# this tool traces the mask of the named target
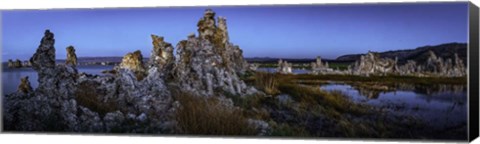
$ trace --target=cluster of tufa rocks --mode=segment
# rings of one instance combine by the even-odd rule
[[[445,60],[444,61],[441,57],[437,57],[435,53],[433,51],[429,51],[429,55],[430,55],[426,62],[423,66],[417,67],[417,71],[423,72],[422,71],[432,74],[441,76],[454,77],[465,76],[466,74],[466,68],[463,61],[458,56],[455,52],[453,61],[449,58]]]
[[[287,74],[291,74],[292,72],[292,64],[287,62],[288,61],[283,61],[281,58],[278,62],[277,67],[277,71],[278,73]]]
[[[9,58],[7,65],[8,68],[21,68],[22,66],[22,62],[18,59],[17,59],[14,61],[10,59]]]
[[[38,74],[39,85],[36,89],[32,89],[27,78],[23,78],[18,91],[7,95],[5,100],[4,119],[5,130],[28,131],[58,131],[81,132],[120,132],[143,133],[173,133],[177,131],[176,127],[175,112],[182,104],[174,100],[172,92],[178,90],[208,97],[218,98],[226,104],[234,107],[232,101],[224,96],[225,93],[241,96],[257,93],[256,89],[245,84],[245,82],[238,77],[249,69],[248,63],[243,59],[241,48],[229,42],[225,18],[219,18],[216,26],[213,10],[207,9],[198,24],[199,38],[190,33],[187,40],[180,41],[177,45],[176,58],[173,54],[173,47],[160,36],[151,35],[153,48],[149,62],[144,62],[140,51],[126,54],[119,65],[115,67],[112,74],[106,75],[92,75],[78,72],[76,68],[76,55],[73,46],[67,47],[67,60],[65,64],[55,64],[54,34],[47,29],[37,50],[30,60],[33,68]],[[267,123],[254,120],[251,124],[264,129],[269,128]]]
[[[172,75],[172,70],[175,64],[175,58],[173,54],[174,49],[170,43],[164,41],[164,38],[156,35],[151,35],[153,47],[149,61],[150,67],[157,67],[158,69],[163,71],[162,75],[166,75],[168,76]]]
[[[429,51],[429,56],[426,62],[422,64],[418,64],[418,63],[412,60],[408,60],[405,64],[401,65],[397,65],[397,59],[381,58],[378,53],[370,52],[365,55],[361,56],[360,60],[355,63],[352,68],[348,70],[350,74],[367,76],[372,75],[380,75],[395,74],[400,75],[423,76],[429,76],[452,77],[460,77],[466,75],[466,69],[463,61],[459,58],[457,54],[454,55],[454,59],[447,59],[445,60],[440,57],[437,57],[433,51]]]
[[[76,66],[77,64],[77,57],[75,53],[75,50],[73,46],[68,46],[66,49],[67,53],[67,57],[66,62],[67,66],[69,64],[73,66]]]
[[[395,69],[397,62],[397,60],[390,59],[386,58],[380,58],[379,53],[369,52],[365,55],[361,56],[360,60],[355,63],[353,69],[352,73],[356,75],[363,75],[368,76],[374,74],[381,75],[385,75],[389,73],[393,73]]]
[[[330,69],[329,66],[328,62],[323,63],[320,56],[317,56],[316,61],[311,63],[311,67],[312,73],[316,74],[321,73],[331,73],[334,71],[331,67]]]
[[[177,56],[173,73],[175,81],[186,91],[193,92],[209,96],[214,95],[214,91],[218,90],[228,92],[232,94],[246,95],[254,93],[257,91],[252,87],[248,87],[238,76],[248,70],[248,64],[243,58],[243,52],[239,47],[229,42],[225,19],[220,17],[218,20],[219,25],[217,26],[214,19],[215,13],[208,8],[198,23],[198,28],[199,38],[192,34],[188,36],[187,40],[180,41],[177,45],[176,58]]]

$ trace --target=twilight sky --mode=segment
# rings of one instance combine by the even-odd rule
[[[467,42],[468,6],[466,2],[445,3],[377,4],[286,6],[259,6],[211,7],[217,15],[226,17],[231,42],[238,45],[243,49],[245,57],[313,58],[317,56],[332,59],[345,54],[364,53],[369,50],[380,51],[415,48],[420,46],[431,45],[453,42]],[[65,59],[66,55],[65,47],[72,44],[76,49],[77,57],[96,56],[122,56],[129,52],[141,50],[144,57],[149,57],[152,47],[150,34],[164,36],[166,41],[171,43],[175,46],[179,41],[185,39],[189,33],[197,32],[196,22],[201,18],[206,7],[176,7],[172,8],[136,8],[102,9],[32,10],[18,10],[2,11],[2,38],[2,60],[15,59],[27,60],[32,56],[39,44],[45,29],[49,29],[55,34],[57,59]]]

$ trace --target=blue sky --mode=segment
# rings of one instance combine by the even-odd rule
[[[452,42],[467,42],[468,2],[456,2],[454,3],[359,4],[292,6],[246,6],[210,7],[220,16],[226,16],[231,43],[239,45],[243,49],[245,57],[311,58],[318,56],[331,59],[345,54],[364,53],[370,50],[375,51],[382,51],[413,48],[428,45],[434,45]],[[57,59],[64,59],[66,55],[65,48],[69,45],[76,47],[77,57],[96,56],[122,56],[129,52],[140,50],[145,57],[149,57],[152,47],[150,34],[164,36],[166,41],[175,45],[181,40],[185,39],[189,33],[197,32],[196,22],[201,18],[206,7],[165,7],[161,8],[80,9],[46,10],[16,10],[2,11],[2,60],[14,59],[18,58],[24,60],[29,59],[33,54],[38,46],[45,29],[49,29],[55,34]]]

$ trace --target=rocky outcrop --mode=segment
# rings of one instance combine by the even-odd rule
[[[163,76],[164,75],[169,75],[169,77],[172,73],[171,69],[172,70],[174,66],[175,58],[173,54],[174,49],[170,43],[164,41],[164,38],[155,35],[151,35],[153,47],[149,61],[150,67],[157,67],[158,70],[161,70]]]
[[[284,74],[291,74],[292,72],[292,64],[291,64],[286,61],[284,61],[280,59],[278,62],[277,68],[277,72]]]
[[[35,54],[31,57],[30,61],[32,64],[33,69],[37,71],[41,71],[44,69],[51,69],[55,67],[55,53],[54,42],[55,44],[54,34],[52,33],[48,30],[46,30],[39,46]]]
[[[352,68],[352,73],[356,75],[362,75],[366,76],[373,75],[385,75],[389,73],[393,73],[397,64],[397,61],[389,58],[380,58],[379,53],[369,52],[365,55],[361,56],[360,60],[355,63],[353,69]]]
[[[13,62],[10,58],[7,63],[7,67],[10,68],[19,68],[23,67],[23,66],[22,62],[18,59],[17,59],[14,61]]]
[[[14,63],[10,58],[7,63],[7,67],[9,68],[13,68],[14,67]]]
[[[53,34],[47,30],[37,51],[31,59],[32,63],[39,76],[38,82],[39,82],[38,88],[33,91],[29,85],[28,78],[23,78],[18,92],[7,95],[5,101],[4,118],[5,130],[26,131],[52,131],[75,132],[131,132],[140,133],[144,132],[157,133],[167,133],[174,129],[171,120],[171,114],[173,113],[170,109],[172,101],[169,92],[164,84],[156,67],[152,67],[144,79],[139,81],[134,73],[139,71],[141,57],[141,53],[133,53],[129,55],[115,76],[94,76],[86,74],[78,74],[76,68],[69,65],[61,64],[57,65],[49,59],[54,58],[54,41]]]
[[[79,74],[73,63],[55,64],[54,34],[47,30],[36,52],[30,60],[34,69],[38,74],[38,87],[34,90],[28,87],[28,78],[22,79],[22,83],[17,92],[7,95],[5,101],[4,117],[5,131],[51,131],[74,132],[113,132],[136,133],[171,133],[178,132],[174,113],[183,105],[174,99],[173,91],[189,92],[199,96],[211,97],[222,100],[220,103],[234,106],[231,99],[225,97],[226,92],[239,96],[249,95],[257,92],[253,87],[249,87],[239,77],[239,72],[247,70],[248,66],[244,60],[240,48],[228,42],[225,20],[218,28],[215,24],[213,11],[207,10],[199,25],[199,37],[191,34],[177,45],[177,60],[172,56],[173,48],[170,44],[164,41],[162,37],[152,36],[154,47],[148,64],[144,64],[142,55],[140,51],[126,54],[121,63],[116,67],[111,75],[92,75],[84,73]],[[269,125],[261,121],[250,121],[259,131],[265,132]],[[224,47],[220,48],[215,44],[214,36],[218,30],[222,35]],[[170,80],[164,76],[169,73],[173,74]]]
[[[69,65],[76,66],[77,64],[77,57],[75,53],[75,50],[73,46],[69,46],[66,48],[67,54],[67,58],[65,63],[66,65],[71,64]]]
[[[421,64],[425,63],[429,56],[429,51],[432,51],[436,53],[438,57],[442,57],[444,59],[450,58],[454,59],[454,54],[457,53],[459,58],[466,62],[467,56],[467,43],[446,43],[442,44],[433,46],[424,46],[412,49],[396,50],[387,51],[379,53],[380,57],[393,59],[398,58],[398,64],[404,65],[409,60],[415,61],[417,64]],[[336,59],[338,61],[352,61],[352,62],[360,60],[360,57],[366,54],[354,54],[350,55],[345,55],[341,56]]]
[[[396,68],[398,74],[403,75],[417,75],[420,73],[418,73],[421,69],[422,68],[416,65],[418,64],[414,61],[412,60],[408,60],[406,64],[399,66]]]
[[[134,73],[137,80],[141,80],[145,77],[146,73],[145,65],[144,65],[143,61],[143,57],[140,51],[138,50],[132,53],[127,53],[123,58],[118,68],[119,70],[117,71],[120,71],[120,69],[125,69],[133,72]]]
[[[458,56],[459,55],[455,53],[454,58],[454,64],[452,69],[451,76],[465,76],[467,74],[467,70],[466,65],[465,67],[463,60]]]
[[[212,40],[216,30],[215,16],[215,12],[212,11],[214,10],[208,9],[204,12],[204,15],[199,21],[197,24],[198,29],[197,30],[201,39]]]
[[[23,67],[23,66],[22,62],[18,59],[17,58],[13,65],[14,68],[19,68]]]
[[[382,58],[376,53],[369,52],[369,53],[361,57],[360,61],[356,62],[351,70],[351,73],[357,75],[362,75],[366,76],[373,75],[384,75],[389,74],[404,75],[424,77],[426,76],[443,77],[460,77],[466,75],[466,70],[465,65],[461,58],[459,58],[457,54],[454,54],[454,59],[447,58],[445,61],[443,58],[437,56],[433,51],[429,51],[429,56],[425,63],[418,63],[413,60],[408,60],[405,64],[401,65],[397,65],[397,61],[389,58]]]
[[[458,56],[458,54],[454,53],[454,58],[453,62],[452,59],[448,58],[445,60],[440,57],[437,56],[433,51],[429,51],[429,55],[430,55],[426,62],[421,69],[426,72],[430,74],[438,76],[457,77],[465,76],[466,74],[466,69],[463,61]]]
[[[175,79],[181,86],[184,90],[200,94],[201,95],[214,95],[215,91],[225,91],[234,94],[244,95],[257,91],[251,87],[247,87],[245,83],[237,76],[248,69],[248,65],[243,58],[242,52],[239,47],[232,44],[228,41],[228,34],[226,28],[226,22],[224,18],[219,18],[219,26],[217,27],[214,17],[215,13],[208,8],[198,23],[199,38],[194,35],[190,34],[187,40],[183,40],[178,43],[176,57],[177,57],[175,69]]]
[[[316,59],[316,62],[312,62],[311,65],[312,73],[315,74],[322,74],[333,73],[334,71],[333,69],[329,68],[328,62],[323,63],[320,56],[319,55]]]
[[[71,66],[61,65],[56,66],[55,61],[55,54],[53,33],[47,30],[36,52],[30,60],[34,69],[38,74],[38,88],[33,92],[29,92],[25,93],[25,89],[29,89],[27,79],[22,80],[21,90],[16,93],[10,94],[6,96],[4,122],[10,125],[5,129],[10,130],[22,130],[43,131],[47,130],[54,131],[60,129],[66,131],[75,131],[77,127],[76,115],[77,107],[74,97],[74,92],[76,88],[77,70]]]

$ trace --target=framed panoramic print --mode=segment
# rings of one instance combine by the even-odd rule
[[[2,107],[2,132],[7,133],[36,133],[114,135],[182,136],[317,139],[358,139],[468,142],[478,137],[479,127],[478,50],[479,14],[478,7],[469,2],[425,2],[415,3],[321,4],[207,6],[120,8],[16,10],[1,10]]]

